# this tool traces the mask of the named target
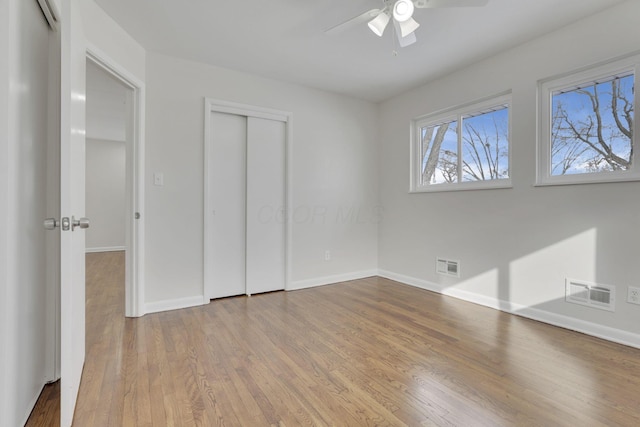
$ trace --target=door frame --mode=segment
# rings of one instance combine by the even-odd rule
[[[203,304],[208,304],[211,298],[213,274],[211,264],[207,261],[212,250],[209,243],[212,229],[211,213],[212,207],[208,195],[210,190],[209,185],[209,173],[210,169],[209,160],[212,151],[211,142],[211,113],[222,113],[280,121],[285,123],[285,187],[284,191],[285,195],[284,235],[285,247],[285,278],[284,291],[289,290],[292,276],[292,225],[290,208],[292,199],[292,132],[293,126],[291,112],[204,97],[204,106],[204,204],[203,275]]]
[[[125,245],[126,251],[125,262],[126,266],[125,287],[125,317],[139,317],[145,315],[144,302],[144,189],[145,117],[145,85],[127,70],[93,45],[87,45],[86,52],[86,58],[104,71],[112,76],[133,92],[133,103],[131,113],[133,117],[132,124],[133,128],[131,133],[132,141],[126,141],[126,188],[125,193],[126,203]],[[135,219],[135,213],[140,215],[139,219]]]

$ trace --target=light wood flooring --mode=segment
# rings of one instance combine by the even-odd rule
[[[87,254],[87,355],[74,422],[75,426],[404,426],[640,426],[640,350],[630,348],[375,277],[305,290],[220,299],[201,307],[149,315],[136,319],[123,318],[123,253]]]

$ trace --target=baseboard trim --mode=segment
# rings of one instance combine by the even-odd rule
[[[203,298],[202,296],[193,296],[195,297],[177,298],[179,299],[166,300],[148,303],[145,304],[145,314],[155,313],[180,309],[204,305]]]
[[[114,246],[112,247],[102,247],[86,248],[85,251],[86,253],[105,252],[123,251],[127,248],[124,246]]]
[[[378,270],[378,276],[426,290],[453,297],[473,303],[534,320],[571,330],[613,342],[640,349],[640,334],[637,334],[606,326],[547,311],[521,305],[454,288],[445,288],[437,284],[424,280],[385,270]]]
[[[379,271],[375,270],[364,270],[355,272],[308,279],[292,282],[286,290],[289,291],[298,290],[321,286],[342,282],[360,279],[368,277],[377,276]]]
[[[568,329],[613,342],[640,349],[640,335],[610,327],[601,325],[538,309],[524,306],[511,312],[513,314]]]

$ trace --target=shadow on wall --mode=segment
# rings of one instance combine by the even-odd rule
[[[631,268],[624,269],[626,262],[632,260],[611,259],[607,251],[610,246],[611,235],[604,239],[596,228],[590,228],[524,254],[512,254],[512,260],[484,271],[463,271],[463,279],[451,284],[456,279],[442,278],[442,282],[451,282],[447,284],[434,284],[444,294],[498,308],[504,311],[558,324],[577,330],[590,329],[582,323],[589,322],[602,327],[601,337],[616,339],[606,333],[609,327],[638,334],[640,328],[632,321],[638,317],[633,315],[640,307],[626,303],[627,286],[633,285]],[[566,302],[566,279],[595,284],[614,286],[613,303],[614,312]],[[482,258],[490,257],[493,250],[488,254],[478,255]]]
[[[506,311],[578,329],[583,322],[602,329],[605,336],[608,328],[621,331],[623,336],[629,336],[640,346],[637,318],[640,307],[626,303],[627,286],[636,286],[640,277],[640,265],[637,261],[637,242],[640,218],[632,212],[630,199],[605,187],[584,187],[578,188],[550,188],[492,193],[492,203],[487,203],[487,193],[458,195],[441,193],[420,198],[411,196],[412,210],[387,210],[382,225],[383,240],[393,239],[396,248],[404,248],[401,256],[393,255],[396,271],[413,271],[415,285]],[[614,286],[616,290],[615,313],[565,302],[565,282],[567,278],[587,282]],[[461,279],[435,274],[435,257],[461,260]],[[384,228],[388,216],[395,223],[403,222],[412,226]],[[551,207],[549,195],[557,192],[552,199],[560,201]],[[390,260],[393,254],[389,252],[383,255]],[[637,188],[631,183],[624,190]]]

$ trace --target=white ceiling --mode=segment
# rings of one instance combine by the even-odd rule
[[[147,50],[348,95],[376,102],[386,99],[482,59],[622,2],[624,0],[489,0],[488,6],[477,8],[416,9],[414,17],[421,25],[416,32],[418,42],[393,54],[392,32],[387,29],[382,38],[377,37],[363,23],[338,34],[326,35],[325,30],[370,9],[382,7],[382,0],[94,0]]]

